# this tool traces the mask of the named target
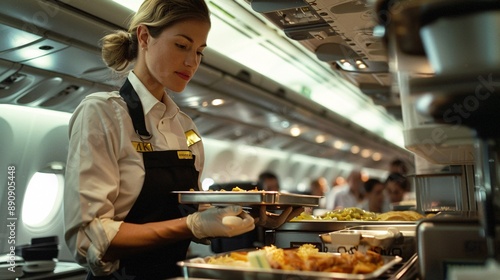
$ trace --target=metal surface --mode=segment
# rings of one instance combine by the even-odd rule
[[[414,254],[410,259],[403,264],[402,265],[399,269],[392,273],[390,275],[387,279],[390,280],[414,280],[419,279],[418,262],[418,255]]]
[[[327,272],[288,271],[276,269],[271,269],[265,270],[258,268],[235,266],[230,266],[209,264],[205,263],[205,259],[199,258],[179,262],[178,265],[182,267],[184,277],[203,277],[219,279],[266,279],[270,280],[299,279],[303,280],[340,279],[376,279],[386,271],[395,265],[401,262],[402,258],[398,257],[382,256],[385,264],[374,272],[367,274],[354,274]],[[220,254],[213,257],[228,255],[226,254]]]
[[[334,252],[343,252],[353,250],[374,250],[383,255],[392,256],[399,256],[408,261],[416,252],[416,225],[399,225],[395,224],[390,226],[372,225],[352,227],[345,230],[336,231],[319,235],[325,249],[325,251]],[[348,238],[350,234],[359,236],[358,242],[353,242]],[[342,234],[347,234],[347,238],[343,238]],[[388,231],[391,227],[395,230]]]
[[[418,224],[417,229],[417,238],[420,274],[425,279],[444,279],[448,272],[449,268],[459,266],[468,266],[481,265],[488,259],[488,247],[478,218],[465,218],[458,216],[456,218],[448,217],[440,219],[425,220]],[[496,241],[495,247],[500,249],[500,242]],[[497,254],[496,259],[500,261],[500,255]],[[500,230],[500,226],[497,226],[497,230]]]
[[[302,195],[298,194],[284,193],[269,191],[220,191],[175,191],[179,197],[179,203],[184,204],[196,204],[200,203],[219,204],[223,205],[234,204],[245,206],[260,205],[285,206],[305,206],[314,207],[319,205],[320,196]]]
[[[399,226],[397,225],[406,226],[416,226],[417,221],[340,221],[318,220],[311,221],[295,221],[286,223],[281,226],[278,230],[283,231],[312,231],[320,233],[324,233],[334,231],[346,229],[350,227],[361,226],[367,226],[371,225],[376,226],[380,226],[386,228],[390,226]]]

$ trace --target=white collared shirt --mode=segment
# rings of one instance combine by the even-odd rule
[[[109,245],[139,194],[143,184],[145,174],[142,154],[136,151],[132,143],[141,141],[135,132],[126,104],[117,91],[93,93],[87,96],[76,109],[70,121],[69,127],[70,143],[66,169],[64,202],[66,242],[77,262],[91,269],[95,275],[107,275],[118,269],[119,261],[105,263],[101,260]],[[201,177],[204,161],[204,153],[202,140],[188,147],[185,132],[193,129],[199,136],[197,128],[191,118],[181,111],[166,92],[160,103],[131,71],[128,78],[141,100],[145,116],[146,128],[153,137],[149,141],[155,150],[191,150],[196,157],[195,166]]]

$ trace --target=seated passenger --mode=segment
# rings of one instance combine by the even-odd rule
[[[385,191],[385,185],[380,180],[372,178],[368,180],[364,183],[364,188],[366,192],[364,201],[359,205],[359,208],[368,211],[377,213],[381,213],[389,211],[390,207],[388,202],[385,196],[384,189]]]
[[[410,185],[408,179],[403,175],[399,173],[391,173],[386,180],[386,185],[387,193],[391,204],[392,203],[398,203],[404,200],[405,194],[410,191]]]

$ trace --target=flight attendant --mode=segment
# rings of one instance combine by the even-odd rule
[[[275,228],[299,213],[301,209],[288,208],[279,216],[272,216],[263,208],[255,219],[237,206],[219,208],[211,207],[201,212],[193,206],[180,205],[172,191],[199,189],[204,160],[203,143],[194,122],[171,100],[170,92],[181,92],[192,78],[201,62],[211,24],[208,8],[203,0],[146,0],[131,20],[128,31],[117,31],[102,38],[102,58],[108,66],[120,73],[129,71],[127,78],[119,91],[93,93],[85,98],[75,111],[70,121],[69,134],[70,138],[64,202],[65,214],[65,239],[76,261],[90,270],[87,279],[164,279],[181,275],[176,263],[185,258],[191,240],[240,235],[253,229],[256,223]],[[226,223],[226,216],[233,216],[233,223]]]

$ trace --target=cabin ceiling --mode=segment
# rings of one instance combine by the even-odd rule
[[[392,87],[392,79],[389,71],[387,51],[382,39],[383,33],[377,34],[377,30],[383,32],[379,22],[374,0],[244,0],[253,11],[261,15],[279,29],[289,38],[297,42],[311,52],[320,61],[328,65],[334,72],[353,84],[364,94],[371,98],[375,104],[382,106],[395,118],[401,120],[402,116],[400,99],[397,90]]]
[[[234,61],[229,61],[218,53],[208,49],[203,63],[193,81],[183,93],[171,95],[179,106],[193,118],[204,137],[302,154],[351,163],[367,168],[386,169],[390,160],[396,157],[405,159],[412,165],[412,155],[408,151],[353,123],[348,118],[339,115]],[[82,1],[60,0],[5,0],[0,3],[0,36],[12,39],[0,41],[0,103],[37,107],[66,112],[72,112],[85,95],[96,91],[117,89],[124,79],[110,72],[101,61],[98,42],[103,35],[115,29],[124,28],[131,11],[111,1],[94,0]],[[392,81],[387,69],[387,61],[382,43],[370,32],[375,24],[371,12],[372,8],[367,1],[259,1],[237,1],[254,13],[276,23],[284,32],[327,64],[341,77],[352,83],[391,114],[400,119],[400,101],[390,89]],[[320,24],[316,23],[310,31],[308,23],[299,27],[279,26],[283,21],[283,10],[295,12],[295,20],[301,20],[299,13],[315,18]],[[355,59],[360,59],[368,66],[367,70],[344,70],[339,63],[339,54],[331,51],[349,51],[346,58],[356,65]],[[275,2],[284,6],[293,3],[299,7],[274,10],[268,6]],[[301,127],[302,134],[296,137],[289,135],[292,127]],[[216,99],[224,99],[224,104],[215,107],[212,102]],[[355,154],[351,152],[353,146],[359,147],[360,152]],[[382,156],[381,160],[374,160],[374,153]],[[345,145],[334,148],[333,144],[341,142]],[[318,140],[318,135],[323,135],[324,141]]]

